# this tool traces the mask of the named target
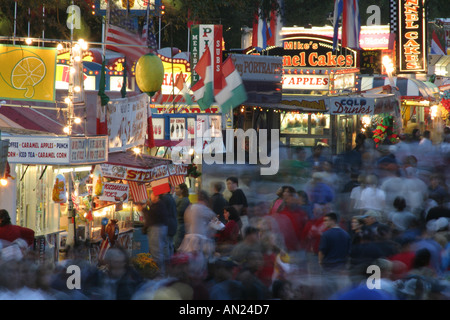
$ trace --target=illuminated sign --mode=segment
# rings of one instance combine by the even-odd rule
[[[347,74],[335,74],[331,83],[332,85],[332,90],[341,90],[350,89],[354,87],[355,85],[355,74],[353,73],[349,73]]]
[[[161,90],[162,94],[166,94],[170,95],[173,94],[177,95],[180,91],[174,86],[181,72],[183,73],[184,81],[189,89],[191,85],[191,72],[190,65],[188,61],[183,59],[173,59],[173,64],[171,59],[160,55],[160,57],[163,63],[164,69],[164,76],[163,81],[161,86]]]
[[[290,89],[313,90],[329,90],[329,75],[309,75],[289,74],[285,74],[282,78],[282,85],[283,89]]]
[[[382,63],[381,59],[382,55],[382,51],[380,50],[362,50],[360,54],[361,54],[360,63],[360,70],[361,74],[375,74],[373,73],[379,74],[381,73]]]
[[[348,97],[344,98],[332,98],[330,105],[330,114],[363,114],[372,115],[374,110],[373,109],[373,105],[369,104],[367,99],[360,97]]]
[[[309,67],[336,67],[355,68],[357,65],[357,51],[349,48],[341,49],[335,52],[332,49],[332,39],[319,36],[296,36],[288,37],[283,40],[283,68],[290,67],[298,68]]]
[[[418,73],[422,73],[427,71],[427,64],[426,53],[427,49],[426,44],[426,13],[425,0],[400,0],[398,8],[399,34],[398,48],[399,58],[399,72]]]
[[[108,154],[107,143],[108,139],[107,136],[102,136],[85,138],[71,137],[27,136],[9,136],[8,163],[36,164],[59,165],[100,163],[107,160]]]
[[[163,165],[151,168],[140,168],[132,167],[125,165],[118,165],[106,163],[101,163],[101,169],[104,176],[105,177],[116,179],[122,179],[140,182],[150,182],[157,179],[164,178],[169,176],[169,171],[167,165]]]
[[[144,16],[147,11],[147,0],[128,0],[130,1],[122,0],[115,0],[111,1],[114,2],[116,7],[120,10],[129,10],[133,15]],[[107,0],[95,0],[95,11],[101,15],[106,15],[107,11]],[[154,0],[149,0],[150,10],[154,10],[155,6],[158,2]]]

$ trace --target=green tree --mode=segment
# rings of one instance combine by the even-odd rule
[[[161,31],[162,47],[173,45],[183,50],[187,49],[188,30],[187,25],[189,20],[204,24],[221,24],[223,27],[223,33],[226,49],[235,48],[240,48],[241,44],[241,28],[244,26],[252,27],[255,15],[258,11],[258,7],[262,7],[262,14],[268,15],[272,8],[279,10],[278,4],[278,0],[229,0],[225,1],[209,0],[168,0],[163,2],[166,7],[166,13],[163,17],[161,23]],[[171,27],[165,27],[170,23]]]
[[[17,1],[17,10],[15,10],[15,0],[0,0],[0,30],[2,36],[8,36],[12,37],[14,34],[14,25],[16,26],[16,37],[23,37],[42,38],[43,31],[45,39],[57,39],[66,40],[70,39],[70,30],[66,24],[68,15],[66,11],[68,7],[72,4],[71,0],[48,0],[26,1]],[[79,0],[73,2],[73,4],[80,7],[81,19],[81,30],[75,30],[74,34],[79,37],[83,36],[90,41],[101,41],[101,17],[92,15],[92,6],[95,0]],[[14,22],[15,11],[16,13],[15,24]]]

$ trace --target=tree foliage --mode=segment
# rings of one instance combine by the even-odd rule
[[[282,18],[283,26],[290,27],[295,25],[302,27],[307,25],[316,26],[331,25],[331,19],[334,8],[334,0],[315,1],[307,0],[190,0],[161,0],[166,7],[166,13],[161,19],[161,28],[159,28],[159,16],[154,17],[155,32],[161,32],[162,47],[174,46],[184,51],[188,48],[188,20],[204,24],[222,24],[226,49],[235,48],[240,48],[241,43],[242,27],[252,27],[258,8],[262,8],[260,15],[268,16],[271,9],[276,9]],[[36,38],[42,37],[43,31],[46,39],[70,39],[70,29],[66,26],[67,16],[67,7],[72,4],[72,0],[37,0],[33,1],[17,1],[16,36],[21,37],[28,37],[28,27],[30,36]],[[73,0],[73,3],[81,8],[82,30],[75,30],[74,38],[82,37],[87,40],[95,42],[101,42],[103,16],[90,14],[95,0]],[[0,35],[5,36],[12,36],[14,32],[14,0],[0,0]],[[366,10],[371,5],[378,5],[381,10],[381,24],[388,24],[390,20],[389,0],[380,0],[375,2],[371,0],[358,0],[362,26],[366,24],[367,18],[372,14]],[[428,0],[428,20],[450,17],[450,1],[440,0]],[[46,11],[43,17],[43,7]]]
[[[14,36],[14,25],[15,23],[17,37],[23,37],[42,38],[43,33],[46,39],[57,39],[66,40],[70,39],[71,30],[66,25],[68,15],[67,8],[72,4],[71,0],[47,0],[25,1],[17,1],[17,10],[15,10],[15,0],[0,0],[0,25],[2,36]],[[80,7],[81,19],[81,30],[73,30],[76,35],[92,41],[101,41],[101,17],[97,16],[91,14],[94,0],[79,0],[73,2],[73,4]],[[14,18],[16,11],[16,20]]]

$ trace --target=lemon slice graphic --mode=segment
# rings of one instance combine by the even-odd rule
[[[11,83],[13,88],[21,90],[26,90],[24,96],[27,98],[32,98],[34,95],[34,88],[45,76],[46,72],[46,68],[44,63],[41,59],[34,57],[25,57],[18,62],[13,69],[11,75]]]

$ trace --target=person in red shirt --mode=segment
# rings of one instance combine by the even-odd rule
[[[414,258],[415,258],[416,252],[412,249],[411,245],[413,244],[414,240],[413,238],[404,237],[400,237],[397,241],[398,241],[401,247],[398,253],[389,257],[388,256],[388,260],[395,263],[394,266],[393,275],[396,279],[400,279],[404,277],[408,272],[412,270]]]
[[[240,230],[241,226],[241,223],[239,215],[236,209],[232,206],[228,206],[224,208],[223,213],[226,222],[224,230],[219,231],[216,235],[216,241],[217,251],[221,252],[222,254],[230,252],[233,246],[241,240]]]
[[[7,210],[4,209],[0,209],[0,240],[5,240],[11,243],[18,239],[22,239],[27,242],[28,246],[32,246],[34,243],[34,236],[35,232],[31,229],[11,224],[11,219]]]

